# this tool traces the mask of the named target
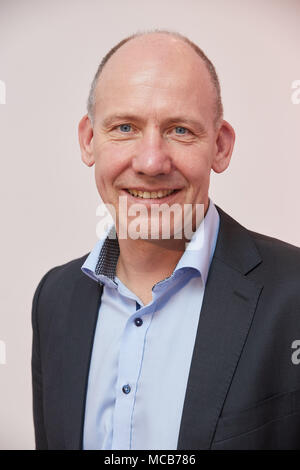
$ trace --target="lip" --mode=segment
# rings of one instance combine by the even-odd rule
[[[176,190],[172,194],[159,198],[139,198],[132,195],[125,189],[121,189],[121,195],[124,195],[128,197],[129,201],[134,203],[143,204],[150,207],[150,206],[154,204],[159,205],[165,203],[171,203],[173,198],[174,200],[177,196],[182,190],[183,189],[177,189],[173,188]],[[142,191],[154,192],[155,191],[157,192],[158,190],[151,189],[149,190],[144,188],[140,189],[135,187],[134,189]]]
[[[129,188],[131,187],[127,188],[123,188],[126,190],[130,189],[131,190],[135,190],[145,192],[153,192],[175,190],[179,190],[183,188],[173,188],[175,187],[169,188],[164,188],[160,187],[158,188],[154,188],[136,187]]]

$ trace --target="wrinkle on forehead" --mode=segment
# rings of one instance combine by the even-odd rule
[[[171,72],[182,75],[182,80],[186,80],[189,76],[194,77],[200,82],[204,83],[211,88],[211,79],[205,63],[191,47],[180,39],[160,34],[152,34],[135,38],[129,41],[119,49],[115,53],[105,65],[99,78],[99,84],[116,79],[125,78],[124,75],[132,79],[134,83],[138,84],[148,79],[152,79],[156,77],[166,78]]]
[[[215,91],[208,71],[204,62],[190,46],[175,38],[147,37],[142,36],[134,39],[122,46],[108,61],[100,75],[96,91],[96,102],[114,102],[116,95],[122,101],[130,97],[138,99],[143,96],[143,90],[148,91],[144,97],[155,100],[161,96],[160,91],[169,91],[169,98],[174,97],[174,104],[180,98],[189,102],[192,98],[198,102],[202,102],[205,107],[214,107],[215,101]]]

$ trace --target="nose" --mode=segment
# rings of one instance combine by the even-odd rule
[[[161,134],[160,130],[157,128],[152,128],[146,130],[142,137],[138,142],[135,155],[133,156],[132,165],[133,170],[137,173],[142,173],[151,176],[156,176],[160,174],[166,174],[170,173],[172,166],[171,158],[169,154],[169,150],[167,148],[167,143]]]

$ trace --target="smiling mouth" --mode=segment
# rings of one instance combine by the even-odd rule
[[[132,189],[126,189],[127,192],[138,199],[158,199],[166,197],[174,193],[179,191],[180,190],[174,189],[168,190],[148,191],[144,191]]]

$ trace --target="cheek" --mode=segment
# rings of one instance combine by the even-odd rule
[[[97,188],[100,194],[103,199],[105,198],[105,194],[108,194],[111,190],[113,183],[117,176],[115,167],[112,163],[108,161],[108,162],[104,159],[100,159],[95,161],[95,179]]]
[[[210,164],[208,159],[202,157],[201,154],[197,154],[196,158],[185,158],[184,164],[179,169],[184,176],[190,184],[190,185],[194,187],[198,187],[202,184],[209,180],[211,168]]]
[[[122,152],[112,145],[102,145],[95,149],[95,177],[97,188],[101,196],[103,195],[103,200],[105,197],[105,195],[112,191],[113,185],[116,181],[119,175],[125,170],[126,164],[124,157],[122,156]]]

